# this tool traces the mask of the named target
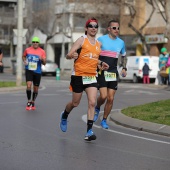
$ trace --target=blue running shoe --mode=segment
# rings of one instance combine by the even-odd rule
[[[96,140],[96,137],[93,131],[92,130],[91,128],[86,134],[84,140],[88,141],[95,140]]]
[[[61,113],[60,119],[61,119],[60,125],[60,129],[64,132],[68,131],[67,130],[67,119],[64,119],[62,118],[64,111]]]
[[[100,110],[95,107],[95,109],[94,120],[92,121],[96,122],[98,118],[100,111]]]
[[[101,123],[102,128],[104,129],[108,129],[109,127],[106,121],[107,120],[102,120]]]

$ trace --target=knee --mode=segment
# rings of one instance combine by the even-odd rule
[[[89,101],[89,106],[91,107],[95,107],[96,101],[95,100],[93,101]]]
[[[72,107],[77,107],[79,104],[79,102],[72,102]]]
[[[113,104],[114,98],[115,97],[111,97],[107,99],[107,101],[109,104]]]
[[[102,101],[105,101],[107,97],[106,95],[101,95],[100,98]]]

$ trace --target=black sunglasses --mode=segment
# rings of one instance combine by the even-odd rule
[[[114,30],[119,30],[119,27],[109,27]]]
[[[98,26],[99,25],[92,25],[90,24],[86,27],[91,28],[96,28],[97,30]]]
[[[31,43],[38,43],[40,42],[34,41]]]

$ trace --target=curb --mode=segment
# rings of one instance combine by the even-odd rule
[[[19,87],[4,87],[0,88],[0,93],[5,93],[12,92],[21,91],[26,89],[26,86],[21,86]]]
[[[129,117],[121,113],[121,110],[116,110],[111,112],[110,119],[114,122],[118,124],[129,128],[136,129],[136,130],[148,132],[161,135],[166,136],[170,136],[170,126],[166,125],[165,125],[154,123],[149,122],[136,119]]]

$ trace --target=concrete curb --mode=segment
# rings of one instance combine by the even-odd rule
[[[22,91],[26,89],[26,86],[21,86],[19,87],[4,87],[0,88],[0,93],[6,93],[11,92]]]
[[[110,119],[116,123],[126,127],[132,128],[137,130],[142,131],[148,132],[161,135],[166,136],[170,136],[170,126],[154,123],[144,121],[136,119],[134,119],[125,115],[121,113],[121,110],[116,110],[111,112]]]

